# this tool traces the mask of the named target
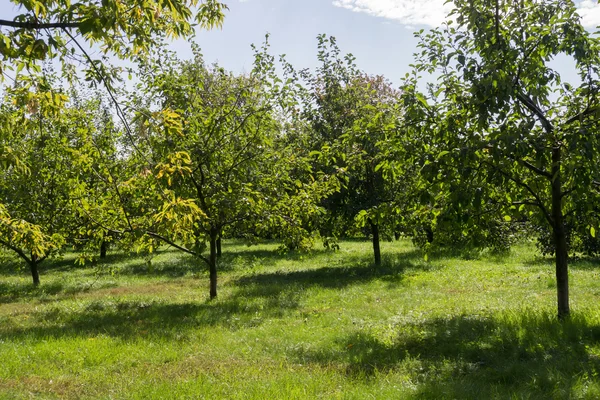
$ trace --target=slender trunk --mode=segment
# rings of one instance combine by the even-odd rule
[[[100,247],[100,258],[106,258],[107,253],[108,243],[104,240],[103,240]]]
[[[33,285],[35,286],[39,286],[40,282],[37,261],[33,256],[32,259],[28,262],[32,276],[33,280]]]
[[[434,239],[434,233],[431,227],[426,225],[425,230],[427,238],[427,242],[429,243],[433,243]]]
[[[217,257],[221,257],[222,255],[222,248],[221,239],[221,235],[219,235],[217,239],[216,245],[217,247],[217,251],[216,255]]]
[[[568,267],[568,253],[565,228],[563,219],[564,219],[562,208],[562,193],[560,169],[561,155],[561,150],[558,145],[553,149],[552,158],[552,213],[556,263],[557,294],[558,318],[562,320],[569,316],[570,311],[569,302]]]
[[[372,238],[375,266],[379,267],[381,264],[380,240],[379,235],[379,229],[378,225],[371,222]]]
[[[209,261],[210,283],[210,298],[213,299],[217,297],[217,239],[218,235],[216,230],[211,229],[210,238],[210,252]]]

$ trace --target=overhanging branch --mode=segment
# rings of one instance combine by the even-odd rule
[[[62,22],[44,23],[29,21],[26,22],[18,21],[0,20],[0,26],[32,30],[55,29],[71,29],[79,27],[80,23],[76,22]]]

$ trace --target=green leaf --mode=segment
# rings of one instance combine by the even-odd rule
[[[429,106],[426,99],[423,95],[422,93],[418,92],[417,91],[415,95],[417,99],[418,100],[426,107],[428,107]]]
[[[441,151],[437,156],[438,161],[441,157],[442,157],[450,153],[449,151],[443,150],[445,151]]]

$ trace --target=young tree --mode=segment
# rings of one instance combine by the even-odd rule
[[[58,109],[65,107],[65,101],[47,78],[41,66],[49,60],[60,61],[63,79],[72,83],[82,77],[93,84],[100,83],[105,87],[116,109],[116,113],[132,141],[132,133],[125,115],[116,98],[114,82],[121,79],[122,69],[112,67],[109,61],[111,56],[127,60],[146,59],[151,49],[165,38],[189,37],[193,35],[195,22],[206,28],[221,25],[227,6],[216,0],[175,0],[167,2],[158,1],[110,0],[100,2],[87,0],[72,2],[65,0],[48,1],[34,0],[14,0],[20,13],[11,20],[0,19],[0,82],[7,76],[22,93],[18,96],[26,101],[16,102],[23,107],[30,107],[37,98],[41,109],[42,102]],[[19,155],[9,143],[25,138],[20,129],[11,129],[22,121],[20,114],[28,111],[24,109],[4,113],[2,117],[6,123],[0,131],[0,167],[5,168],[12,166],[11,174],[27,170],[26,162],[20,160]],[[44,228],[27,223],[29,247],[45,251],[54,247],[43,233]],[[0,203],[5,224],[14,227],[15,220],[8,213],[7,208]],[[100,59],[92,59],[89,49],[97,46],[101,51]],[[6,243],[7,236],[1,237]]]
[[[152,240],[169,244],[204,261],[209,266],[211,299],[217,296],[217,243],[225,228],[235,225],[237,229],[257,231],[272,229],[274,224],[280,224],[280,230],[297,230],[297,214],[310,212],[316,207],[314,198],[329,187],[316,178],[306,184],[291,179],[289,171],[303,162],[292,157],[286,158],[291,152],[273,146],[281,132],[281,126],[276,118],[266,76],[259,65],[250,75],[233,75],[216,66],[206,66],[198,49],[194,47],[194,59],[183,62],[163,53],[159,61],[145,66],[148,70],[138,92],[143,94],[131,103],[136,111],[137,141],[131,155],[131,178],[115,187],[116,198],[120,201],[126,225],[121,232],[137,233]],[[209,241],[209,255],[204,256],[202,243]],[[155,246],[151,241],[146,246]]]
[[[487,186],[491,198],[502,205],[506,221],[521,216],[544,223],[552,233],[556,263],[558,318],[569,316],[568,256],[565,217],[580,209],[591,209],[589,193],[597,193],[600,174],[600,142],[598,138],[598,95],[599,41],[582,27],[572,1],[517,1],[473,1],[457,0],[450,18],[456,20],[428,33],[419,33],[422,51],[418,56],[417,70],[440,74],[439,83],[431,86],[430,94],[439,117],[438,123],[430,127],[436,164],[441,172],[450,165],[463,180]],[[565,83],[559,72],[551,67],[550,61],[562,54],[573,61],[581,82]],[[587,221],[591,236],[595,235],[594,221]]]
[[[19,155],[21,165],[12,165],[0,171],[0,245],[14,252],[29,265],[34,285],[40,285],[38,266],[47,258],[56,255],[61,251],[70,232],[79,228],[80,221],[76,217],[72,206],[70,194],[77,180],[73,150],[82,133],[92,128],[91,121],[87,120],[85,111],[78,108],[64,107],[65,95],[57,91],[48,96],[48,92],[33,94],[27,91],[25,96],[17,89],[5,93],[0,110],[1,119],[7,122],[2,129],[10,131],[3,137],[10,138],[8,142]]]
[[[352,225],[367,226],[371,232],[375,265],[381,265],[380,234],[397,210],[399,195],[406,183],[394,173],[388,175],[382,165],[390,160],[385,156],[390,154],[385,148],[393,138],[400,141],[399,128],[402,115],[400,108],[400,92],[392,88],[390,83],[380,76],[371,76],[359,70],[352,55],[341,56],[334,38],[320,35],[318,57],[321,64],[314,75],[306,71],[301,74],[307,86],[301,94],[304,101],[302,115],[309,123],[311,135],[309,146],[319,155],[315,168],[331,174],[336,173],[344,180],[341,190],[325,199],[323,203],[330,213],[332,224]],[[336,227],[326,227],[335,235]],[[397,164],[401,163],[400,158],[396,158]]]

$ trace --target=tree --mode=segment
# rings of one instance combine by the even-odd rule
[[[598,94],[599,41],[581,26],[572,1],[470,1],[458,0],[447,24],[428,33],[420,32],[422,52],[418,55],[417,70],[440,73],[439,84],[430,85],[429,95],[434,101],[432,107],[440,118],[431,128],[436,171],[446,171],[449,165],[464,182],[477,182],[488,189],[489,198],[501,205],[505,220],[524,218],[544,223],[551,232],[555,251],[558,315],[561,319],[569,316],[568,255],[565,218],[579,210],[592,210],[591,193],[598,193],[600,143],[596,133],[599,127],[598,112]],[[560,55],[565,55],[574,61],[580,80],[571,84],[564,82],[558,71],[551,68],[550,61]],[[595,235],[596,217],[586,222],[591,235]],[[464,205],[478,200],[462,198]],[[481,197],[480,203],[489,201]]]
[[[178,0],[166,2],[151,0],[146,1],[130,0],[105,0],[100,3],[90,0],[73,3],[67,0],[44,1],[36,0],[13,0],[25,11],[11,20],[0,20],[0,79],[4,78],[7,69],[15,71],[14,80],[39,87],[38,82],[28,78],[30,73],[37,77],[41,71],[40,62],[57,58],[62,66],[62,78],[70,82],[80,79],[81,71],[87,81],[93,84],[100,83],[105,87],[128,134],[132,135],[124,113],[116,99],[114,82],[122,79],[123,72],[121,67],[112,67],[108,57],[114,56],[120,59],[134,61],[143,60],[166,38],[191,37],[195,31],[193,21],[206,28],[221,26],[227,6],[216,0]],[[89,48],[99,45],[102,55],[101,59],[92,59]]]
[[[73,149],[77,147],[81,135],[94,128],[83,108],[61,106],[67,97],[61,92],[31,94],[27,90],[25,98],[17,87],[5,94],[0,110],[0,118],[6,122],[3,126],[8,143],[19,155],[20,164],[8,166],[0,171],[0,245],[15,253],[29,265],[34,285],[40,284],[38,266],[47,258],[59,254],[70,233],[79,228],[81,221],[76,217],[71,200],[71,192],[77,179]]]
[[[292,180],[288,171],[302,164],[302,158],[297,163],[288,150],[273,145],[281,133],[281,127],[274,115],[274,105],[265,78],[270,75],[258,65],[264,62],[273,66],[258,54],[257,66],[250,75],[233,75],[216,66],[205,65],[198,48],[194,47],[194,59],[182,62],[159,50],[156,63],[145,64],[144,79],[130,106],[136,110],[135,126],[138,138],[130,152],[129,178],[114,185],[113,197],[120,202],[121,228],[112,232],[138,235],[138,242],[151,251],[160,243],[166,243],[203,261],[208,265],[210,274],[210,298],[217,297],[217,243],[226,227],[252,231],[272,230],[274,224],[279,224],[282,231],[298,233],[297,214],[308,213],[316,207],[313,198],[323,191],[319,186],[319,178],[307,184]],[[208,257],[203,254],[205,240],[209,243]]]
[[[132,133],[125,115],[116,98],[114,82],[121,79],[123,69],[111,67],[108,57],[115,56],[120,59],[133,60],[145,59],[153,47],[165,38],[190,37],[194,30],[194,22],[205,28],[221,25],[227,6],[215,0],[177,0],[166,2],[159,1],[111,0],[99,2],[88,0],[73,3],[69,1],[13,0],[21,12],[12,20],[0,19],[0,81],[8,77],[20,91],[18,104],[23,107],[38,107],[46,111],[53,107],[58,111],[66,106],[66,100],[48,79],[41,65],[50,60],[58,60],[61,64],[62,80],[73,83],[83,76],[91,84],[102,83],[116,108],[116,113],[131,140]],[[20,160],[19,155],[9,143],[27,138],[21,129],[11,129],[20,122],[28,110],[12,110],[2,115],[6,125],[0,131],[0,164],[5,168],[12,168],[7,174],[27,171],[26,162]],[[29,249],[41,254],[56,247],[44,232],[46,228],[29,223],[20,227],[21,239],[27,236]],[[6,243],[11,243],[15,221],[6,205],[0,204],[4,227],[10,227],[0,238]],[[99,46],[102,55],[100,59],[92,59],[88,50]],[[60,169],[55,175],[61,176]]]
[[[307,86],[301,94],[303,101],[303,117],[308,121],[311,136],[309,146],[319,155],[315,168],[330,174],[338,174],[344,182],[340,191],[327,197],[323,202],[330,214],[329,226],[324,229],[330,235],[346,233],[352,225],[367,226],[372,236],[374,262],[378,267],[381,263],[380,238],[382,228],[390,227],[391,216],[398,210],[399,195],[406,183],[402,180],[403,174],[396,176],[397,168],[390,175],[382,166],[390,161],[384,148],[393,139],[400,141],[400,123],[402,116],[400,105],[400,92],[381,76],[370,76],[357,68],[354,57],[349,54],[342,57],[333,37],[328,38],[320,35],[318,58],[321,64],[314,75],[306,71],[301,74]],[[401,164],[400,154],[394,154],[397,166]]]
[[[157,43],[160,38],[188,37],[192,35],[195,22],[206,28],[221,26],[227,6],[215,0],[179,0],[166,2],[153,0],[142,1],[134,0],[107,0],[100,2],[89,0],[74,2],[63,0],[44,1],[38,0],[12,0],[23,12],[11,20],[0,20],[0,53],[4,58],[0,64],[1,73],[11,65],[6,63],[20,63],[19,69],[32,66],[41,60],[57,57],[66,65],[71,58],[71,45],[76,47],[78,55],[88,57],[82,46],[83,42],[90,46],[99,45],[103,53],[123,59],[130,59],[146,55]],[[88,58],[87,68],[94,70],[94,74],[104,67]],[[79,36],[83,39],[82,43],[74,39]]]

